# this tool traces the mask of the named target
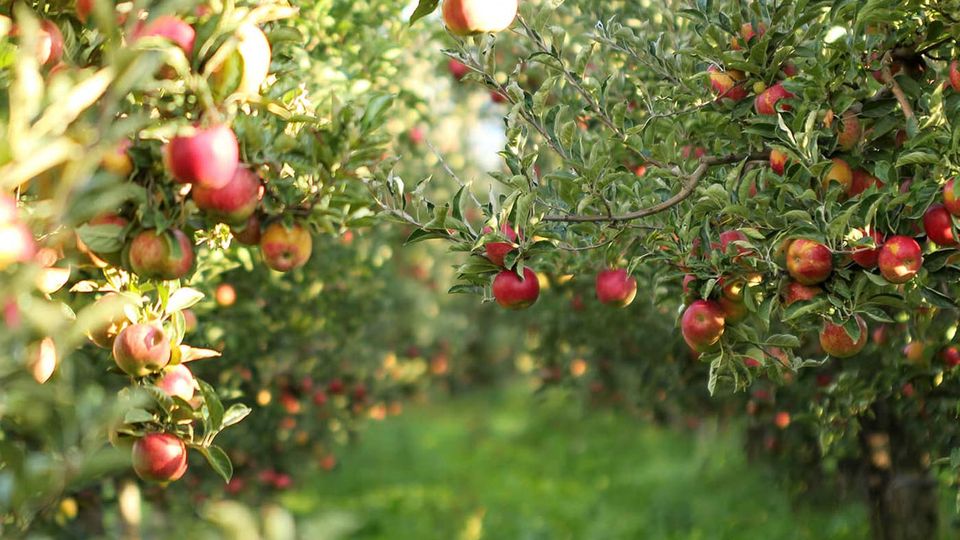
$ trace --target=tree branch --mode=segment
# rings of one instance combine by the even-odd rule
[[[899,84],[892,75],[890,67],[892,56],[890,52],[887,52],[883,60],[881,72],[882,78],[885,84],[889,87],[902,108],[903,114],[908,124],[915,121],[915,114],[911,105],[907,97]]]
[[[703,176],[713,166],[735,163],[744,160],[763,160],[768,159],[768,154],[752,154],[750,155],[732,155],[715,157],[707,156],[700,158],[698,167],[683,181],[680,191],[668,199],[657,204],[618,216],[594,215],[547,215],[541,220],[545,222],[579,223],[602,222],[624,222],[639,219],[665,211],[677,205],[692,195]]]

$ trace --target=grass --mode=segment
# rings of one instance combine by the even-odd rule
[[[311,478],[306,487],[285,496],[283,502],[306,526],[308,538],[417,540],[538,539],[763,540],[859,540],[868,537],[866,511],[854,504],[815,509],[796,505],[765,470],[745,463],[739,441],[730,434],[707,429],[696,433],[680,433],[649,426],[613,412],[599,411],[580,412],[579,406],[557,393],[538,401],[523,389],[478,394],[450,402],[416,407],[400,417],[371,425],[362,435],[362,443],[342,456],[340,469]]]

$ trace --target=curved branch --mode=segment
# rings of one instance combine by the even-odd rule
[[[547,222],[579,223],[602,222],[624,222],[639,219],[665,211],[677,205],[692,195],[704,175],[711,167],[739,162],[745,160],[768,160],[768,154],[757,154],[748,155],[732,155],[715,157],[707,156],[700,158],[698,167],[688,176],[684,180],[680,191],[668,199],[654,205],[618,216],[594,215],[547,215],[541,220]]]
[[[893,76],[890,68],[892,56],[889,51],[884,57],[881,71],[881,75],[884,82],[891,90],[901,107],[906,121],[909,125],[911,121],[915,121],[915,113],[907,97],[897,81]]]

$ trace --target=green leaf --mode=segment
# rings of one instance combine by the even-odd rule
[[[129,424],[151,422],[155,420],[155,416],[148,411],[140,408],[134,408],[127,411],[124,416],[124,423]]]
[[[114,253],[120,251],[124,245],[124,227],[114,224],[105,224],[101,225],[82,225],[77,229],[77,233],[83,243],[91,250],[96,253]]]
[[[225,482],[229,482],[232,477],[233,471],[232,463],[225,451],[216,445],[210,445],[212,446],[197,448],[204,456],[214,471],[223,478]]]
[[[197,379],[198,384],[208,412],[209,426],[208,433],[214,433],[218,431],[223,422],[224,414],[224,408],[214,388],[203,380]]]
[[[166,307],[166,313],[170,314],[182,311],[191,307],[203,299],[205,295],[201,292],[195,289],[185,287],[178,290],[171,294]]]
[[[409,23],[412,26],[417,21],[427,16],[435,11],[439,3],[439,0],[420,0],[418,6],[410,18]]]
[[[252,412],[252,409],[244,404],[238,404],[240,403],[232,405],[225,413],[220,428],[221,430],[236,424],[240,422]]]
[[[787,334],[776,334],[768,337],[765,341],[766,345],[773,347],[788,348],[798,348],[800,345],[800,340],[796,336]]]

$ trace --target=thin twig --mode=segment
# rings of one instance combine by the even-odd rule
[[[884,83],[889,86],[894,95],[901,107],[906,121],[909,127],[911,122],[915,122],[915,113],[907,97],[897,81],[896,81],[891,72],[890,66],[892,58],[891,53],[887,52],[884,57],[881,72]]]

